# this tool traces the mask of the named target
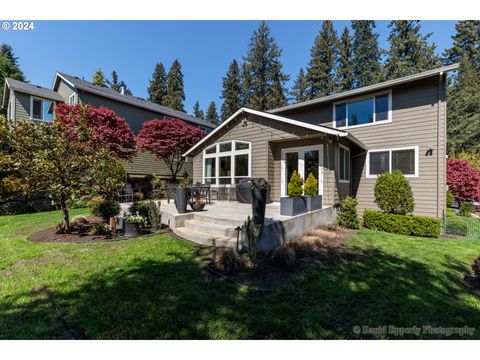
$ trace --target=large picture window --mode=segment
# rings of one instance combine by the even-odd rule
[[[212,145],[204,150],[203,154],[204,164],[203,180],[205,184],[220,185],[233,185],[239,183],[242,179],[250,177],[251,159],[251,144],[248,142],[234,140],[234,141],[223,142]]]
[[[50,122],[54,120],[54,112],[55,102],[49,100],[37,98],[31,98],[31,119],[41,120],[45,121]]]
[[[338,128],[349,127],[362,126],[391,121],[391,94],[390,92],[344,102],[334,104],[334,127]]]
[[[367,159],[367,177],[376,177],[377,175],[396,170],[400,170],[406,177],[413,177],[418,176],[418,170],[419,152],[418,147],[413,147],[411,148],[403,148],[379,150],[373,150],[368,152]]]

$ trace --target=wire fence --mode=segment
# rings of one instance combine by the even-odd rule
[[[473,240],[480,241],[480,213],[473,212],[473,213],[466,215],[452,209],[448,209],[444,212],[443,221],[443,231],[446,237],[450,237],[468,239]]]

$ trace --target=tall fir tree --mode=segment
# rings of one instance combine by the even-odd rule
[[[92,76],[92,82],[93,84],[98,86],[107,87],[107,79],[106,79],[104,74],[100,67],[96,69]]]
[[[14,55],[13,48],[5,43],[0,46],[0,99],[4,98],[3,97],[5,78],[12,78],[21,81],[25,81],[25,76],[19,65],[18,58]]]
[[[132,95],[131,91],[123,80],[119,81],[119,78],[117,72],[113,69],[111,76],[111,80],[106,80],[107,84],[109,85],[111,89],[120,93],[123,91],[125,95]]]
[[[244,58],[245,65],[244,69],[246,73],[244,80],[248,81],[249,85],[244,94],[246,98],[244,100],[246,106],[263,111],[286,105],[287,101],[285,94],[285,84],[290,77],[282,71],[282,65],[280,61],[281,50],[275,40],[270,34],[270,30],[266,23],[262,21],[259,27],[254,32],[250,40],[249,47],[247,54]],[[247,82],[244,81],[244,90]]]
[[[307,80],[309,88],[309,98],[312,99],[331,94],[337,91],[336,78],[336,73],[337,45],[338,41],[337,34],[333,26],[333,22],[328,20],[322,21],[322,27],[320,32],[315,39],[313,47],[311,48],[310,59],[307,69]]]
[[[210,123],[216,125],[218,125],[219,121],[219,116],[217,110],[216,105],[214,101],[212,101],[209,106],[206,113],[205,120]]]
[[[205,117],[204,113],[200,106],[199,101],[197,100],[194,105],[193,108],[193,116],[199,119],[204,119]]]
[[[149,101],[160,105],[164,105],[164,99],[167,93],[167,75],[163,63],[157,63],[154,70],[150,84],[147,90],[149,95]]]
[[[456,34],[452,36],[453,42],[453,46],[444,52],[444,61],[447,65],[451,64],[458,63],[465,57],[478,68],[480,68],[480,20],[467,20],[465,21],[459,21],[455,26]]]
[[[305,72],[303,68],[300,68],[298,75],[290,92],[291,100],[293,102],[303,102],[309,100],[309,89],[307,79]]]
[[[339,39],[338,46],[338,62],[337,69],[338,83],[338,87],[339,91],[347,91],[352,89],[354,85],[354,76],[352,64],[352,46],[351,39],[348,27],[345,27],[342,32],[341,38]]]
[[[428,44],[431,33],[423,35],[421,31],[420,21],[416,20],[394,20],[388,25],[390,32],[388,39],[390,46],[387,52],[387,56],[384,73],[386,80],[399,78],[435,68],[441,64],[439,58],[435,53],[435,44]]]
[[[381,60],[382,54],[383,53],[379,46],[378,39],[379,35],[374,30],[376,26],[374,20],[356,20],[351,22],[353,31],[352,48],[352,66],[354,77],[354,87],[361,87],[377,83],[383,79]]]
[[[178,59],[175,59],[170,68],[167,77],[167,93],[164,99],[164,105],[171,108],[175,110],[184,111],[184,105],[183,103],[185,99],[184,87],[183,76],[181,69],[181,65]]]
[[[238,110],[242,105],[242,86],[240,68],[235,58],[231,63],[228,70],[226,75],[223,79],[223,86],[221,94],[221,98],[224,100],[221,106],[221,116],[222,122],[228,118]]]
[[[247,106],[248,99],[250,99],[252,92],[252,80],[250,71],[247,64],[243,63],[241,67],[241,106]]]

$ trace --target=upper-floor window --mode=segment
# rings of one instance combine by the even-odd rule
[[[406,177],[415,177],[419,175],[419,151],[418,147],[411,147],[409,148],[401,148],[378,150],[370,150],[367,155],[367,177],[375,177],[380,174],[396,170],[400,170]]]
[[[68,105],[77,105],[78,101],[78,97],[76,93],[73,93],[73,94],[69,96],[68,101]]]
[[[37,98],[31,98],[31,113],[30,115],[32,119],[47,121],[53,121],[54,117],[54,112],[55,102],[49,100]]]
[[[338,103],[334,103],[334,127],[338,128],[370,125],[377,123],[391,122],[391,92],[388,92],[369,96]]]

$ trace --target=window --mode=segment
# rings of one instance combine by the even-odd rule
[[[339,173],[340,173],[339,180],[342,182],[349,182],[350,180],[350,153],[349,149],[345,147],[340,145],[340,152],[339,150],[340,155],[339,168],[340,166]]]
[[[68,98],[68,104],[74,106],[72,105],[77,105],[77,95],[78,94],[74,93]]]
[[[42,119],[42,100],[37,99],[33,99],[32,104],[32,118],[37,119]]]
[[[204,183],[208,184],[225,185],[233,185],[239,183],[242,179],[250,177],[251,144],[249,142],[237,141],[229,141],[212,145],[204,150]],[[218,166],[218,171],[216,166]]]
[[[335,104],[334,105],[334,118],[335,122],[334,127],[347,127],[362,126],[391,121],[391,92],[354,100]]]
[[[396,170],[400,170],[406,177],[414,177],[418,176],[418,152],[419,154],[418,147],[411,148],[405,148],[382,150],[369,151],[367,157],[367,177],[375,177],[380,174]]]
[[[53,121],[54,117],[54,112],[55,102],[48,100],[36,98],[32,98],[31,103],[31,119],[41,120],[49,122]]]

